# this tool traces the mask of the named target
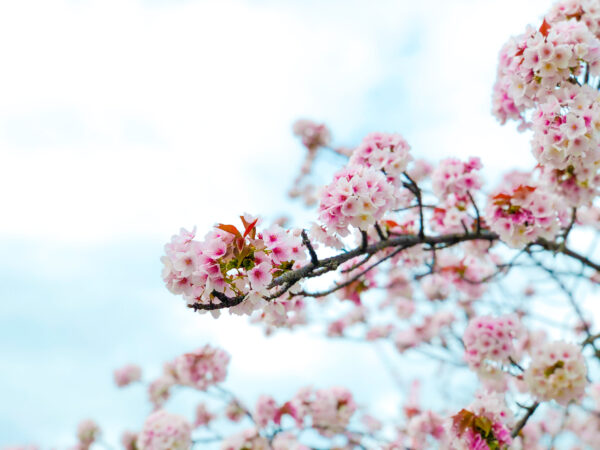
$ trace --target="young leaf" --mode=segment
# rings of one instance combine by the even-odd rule
[[[226,224],[219,224],[216,228],[220,229],[241,238],[241,234],[240,233],[235,226]]]
[[[243,236],[244,238],[248,236],[250,233],[250,238],[253,239],[255,238],[256,231],[255,227],[257,223],[258,219],[258,218],[253,221],[254,222],[249,223],[245,220],[243,216],[240,216],[245,228],[245,231]]]

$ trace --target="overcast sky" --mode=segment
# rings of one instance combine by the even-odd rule
[[[520,33],[528,23],[535,23],[552,2],[539,0],[367,1],[169,0],[21,0],[0,3],[0,202],[0,444],[35,442],[45,447],[72,445],[77,420],[93,416],[106,430],[106,440],[115,443],[122,428],[139,428],[149,409],[142,389],[121,392],[112,387],[112,368],[135,361],[156,376],[163,361],[208,342],[224,346],[232,355],[229,386],[243,391],[250,403],[265,390],[289,396],[304,384],[354,386],[361,404],[374,404],[392,413],[400,394],[390,395],[392,380],[373,350],[282,333],[269,340],[243,320],[225,316],[218,321],[186,311],[182,302],[167,292],[160,279],[161,246],[181,227],[197,226],[201,235],[214,223],[230,221],[245,211],[270,217],[299,211],[284,196],[304,154],[290,134],[290,125],[296,117],[310,117],[329,123],[337,143],[352,145],[369,131],[402,132],[417,154],[434,161],[447,156],[480,156],[491,177],[507,167],[532,165],[527,136],[518,134],[512,124],[501,128],[488,113],[498,50],[511,34]],[[350,365],[360,356],[361,368]],[[180,407],[189,414],[192,403]]]

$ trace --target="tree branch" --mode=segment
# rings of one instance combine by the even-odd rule
[[[530,407],[526,408],[526,412],[525,416],[520,419],[515,426],[511,433],[511,437],[513,438],[517,437],[520,432],[524,427],[539,405],[539,402],[534,402]]]
[[[328,258],[310,262],[301,268],[287,272],[273,279],[267,288],[271,289],[278,286],[285,286],[285,288],[274,294],[264,298],[268,300],[279,297],[289,290],[295,283],[307,278],[316,277],[337,269],[341,264],[363,254],[368,257],[388,248],[399,248],[395,253],[419,245],[427,245],[438,248],[447,248],[463,242],[479,240],[484,240],[492,243],[499,240],[499,236],[495,233],[482,229],[479,233],[473,232],[457,233],[434,236],[417,235],[411,234],[399,235],[368,245],[365,232],[360,233],[363,238],[361,244],[353,249]],[[562,243],[553,242],[540,238],[526,248],[528,253],[532,251],[531,246],[536,245],[553,252],[563,254],[578,261],[584,265],[600,272],[600,265],[587,257],[568,248]],[[213,310],[226,308],[238,305],[245,299],[245,295],[240,295],[233,297],[229,297],[223,293],[213,290],[212,295],[221,301],[218,303],[202,304],[198,303],[187,306],[195,310]],[[380,260],[358,276],[362,275],[383,261]]]

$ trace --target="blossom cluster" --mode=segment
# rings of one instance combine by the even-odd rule
[[[284,414],[290,415],[300,427],[307,417],[311,417],[312,426],[325,436],[330,436],[345,429],[357,408],[351,392],[341,387],[333,387],[326,389],[314,390],[308,387],[302,389],[289,401],[279,406],[271,396],[261,396],[258,400],[253,416],[258,426],[263,427],[270,423],[279,425]]]
[[[550,172],[553,176],[549,180],[572,205],[576,206],[582,203],[590,203],[595,191],[590,189],[598,186],[597,179],[597,168],[600,161],[600,96],[597,91],[588,85],[566,87],[547,97],[532,114],[532,127],[533,131],[532,146],[533,154],[546,172]],[[583,196],[581,192],[589,194]]]
[[[501,49],[496,84],[494,85],[493,112],[503,124],[508,118],[525,120],[523,112],[554,92],[557,87],[563,86],[581,74],[583,65],[587,65],[590,75],[598,75],[600,71],[600,42],[584,23],[573,20],[559,20],[549,23],[545,20],[539,30],[530,28],[523,34],[511,40]]]
[[[172,367],[175,380],[179,384],[201,390],[205,390],[210,386],[224,381],[226,377],[230,356],[224,351],[208,344],[192,352],[186,353],[177,357],[174,361]]]
[[[171,388],[176,385],[191,387],[203,391],[225,380],[230,357],[227,352],[207,344],[194,351],[180,355],[172,361],[165,364],[162,375],[150,383],[148,387],[148,392],[151,403],[158,409],[169,399]]]
[[[169,413],[164,410],[158,410],[151,414],[146,420],[137,440],[136,446],[140,450],[162,450],[166,449],[175,450],[190,450],[192,442],[191,437],[192,428],[185,418],[178,415]]]
[[[474,202],[474,197],[483,184],[479,171],[482,167],[480,159],[471,157],[466,163],[454,158],[449,158],[442,160],[432,173],[431,178],[433,192],[439,201],[434,210],[431,220],[432,228],[436,231],[444,233],[455,233],[463,231],[465,227],[469,227],[474,220],[469,214],[468,210],[470,203]]]
[[[521,120],[521,129],[528,127],[533,129],[532,152],[540,165],[541,179],[548,190],[557,194],[570,206],[578,206],[591,203],[599,191],[600,143],[599,96],[595,85],[600,74],[600,57],[599,8],[597,2],[586,0],[565,0],[554,5],[538,30],[530,28],[523,34],[510,40],[500,52],[497,79],[494,89],[493,102],[493,112],[502,123],[509,119]]]
[[[512,424],[512,414],[507,407],[501,395],[490,392],[480,392],[469,406],[453,416],[449,429],[449,433],[451,437],[451,448],[458,450],[503,450],[508,449],[512,441],[509,428]]]
[[[596,37],[600,38],[600,7],[596,0],[564,0],[558,2],[553,5],[550,11],[546,16],[546,20],[551,23],[573,19],[584,23],[587,27]]]
[[[332,182],[323,189],[320,199],[319,210],[319,220],[328,227],[331,234],[336,233],[341,236],[347,236],[349,232],[349,225],[365,231],[389,211],[398,206],[398,200],[395,187],[382,172],[371,167],[354,165],[349,165],[337,172],[334,176]]]
[[[514,248],[519,248],[539,238],[552,239],[556,236],[562,223],[566,221],[566,212],[557,195],[549,191],[539,184],[531,183],[528,174],[512,173],[507,176],[503,182],[492,194],[488,204],[486,217],[492,231],[496,232],[505,243]]]
[[[491,252],[480,252],[479,244],[473,243],[465,243],[462,247],[462,255],[456,252],[446,251],[441,251],[437,256],[436,266],[438,277],[436,283],[438,283],[437,288],[443,292],[446,290],[441,286],[444,282],[450,287],[456,290],[468,300],[474,300],[479,298],[483,295],[487,288],[485,280],[495,272],[497,260]],[[427,286],[423,287],[426,291],[433,286]]]
[[[466,163],[454,158],[448,158],[441,161],[433,171],[431,176],[433,193],[443,202],[447,204],[449,196],[453,197],[453,202],[459,202],[466,203],[469,201],[468,196],[468,192],[482,188],[482,179],[478,172],[482,167],[480,159],[475,157],[470,157]]]
[[[576,345],[561,341],[547,343],[535,350],[532,356],[532,360],[524,375],[524,379],[531,393],[543,401],[553,400],[565,405],[572,401],[578,400],[583,394],[587,385],[587,368],[580,348]]]
[[[300,268],[307,259],[300,236],[300,231],[288,232],[276,224],[260,232],[256,230],[258,219],[241,216],[245,231],[240,232],[235,226],[220,224],[201,241],[195,240],[195,233],[182,230],[165,247],[163,278],[169,290],[176,294],[182,294],[189,305],[219,305],[222,301],[220,294],[233,298],[244,295],[244,300],[232,312],[249,313],[265,303],[262,296],[268,295],[269,285],[274,277],[281,275],[290,270]]]
[[[400,175],[406,171],[409,164],[413,159],[410,153],[410,147],[400,134],[372,133],[365,137],[358,147],[353,150],[346,166],[335,174],[331,183],[323,188],[320,196],[319,211],[319,219],[327,228],[327,234],[332,235],[346,236],[350,233],[347,227],[351,226],[365,231],[377,221],[382,219],[384,215],[406,201],[406,190],[402,189]]]
[[[515,350],[513,345],[513,341],[518,335],[520,331],[520,325],[517,317],[512,315],[498,317],[480,316],[472,319],[467,326],[463,335],[463,340],[465,347],[465,358],[471,368],[478,369],[488,360],[500,363],[508,363],[510,357],[514,355]]]
[[[377,170],[382,171],[396,181],[401,174],[406,170],[409,163],[413,159],[410,153],[410,146],[400,134],[394,134],[380,133],[376,132],[367,135],[353,152],[349,161],[349,165],[354,166],[361,166],[373,168]]]

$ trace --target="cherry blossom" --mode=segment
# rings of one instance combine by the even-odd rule
[[[230,358],[228,354],[222,350],[213,347],[207,344],[195,351],[181,355],[174,360],[174,369],[177,383],[195,388],[201,390],[205,390],[210,386],[219,383],[225,379]]]
[[[182,417],[178,415],[169,413],[164,410],[158,410],[150,415],[146,420],[137,440],[137,448],[140,450],[162,450],[166,449],[179,450],[188,450],[191,446],[191,425]]]
[[[138,365],[130,364],[114,371],[114,378],[115,382],[118,387],[123,387],[128,385],[141,379],[141,369]]]
[[[580,348],[576,345],[561,341],[547,342],[536,350],[532,356],[532,361],[525,374],[525,380],[531,392],[542,401],[555,400],[561,404],[566,404],[572,401],[577,401],[581,398],[588,383],[586,378],[587,368]]]

